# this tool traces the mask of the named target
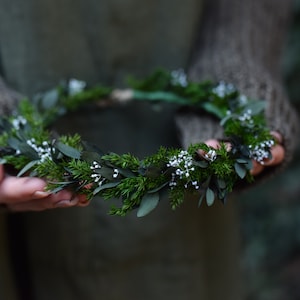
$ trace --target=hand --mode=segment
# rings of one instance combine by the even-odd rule
[[[54,194],[45,191],[46,183],[44,180],[32,177],[16,177],[5,174],[4,166],[0,164],[0,204],[4,204],[12,211],[41,211],[56,208],[63,208],[77,206],[86,206],[89,202],[84,195],[73,195],[70,191],[64,190]]]
[[[279,164],[284,160],[285,152],[284,147],[281,145],[283,140],[281,134],[277,132],[271,132],[277,143],[271,149],[272,158],[268,160],[263,161],[263,163],[258,163],[257,161],[253,160],[252,159],[253,167],[250,171],[252,175],[256,176],[262,172],[266,167],[274,166]],[[211,139],[204,142],[209,146],[210,146],[214,148],[218,148],[220,145],[219,141],[215,139]],[[227,144],[228,150],[230,150],[231,146],[229,143]]]

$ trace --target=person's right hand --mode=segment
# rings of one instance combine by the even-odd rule
[[[270,167],[278,165],[283,162],[285,155],[285,150],[283,146],[282,147],[283,138],[280,133],[276,131],[272,131],[271,134],[275,139],[277,143],[277,144],[270,149],[272,156],[272,158],[264,161],[260,163],[252,159],[253,167],[250,171],[250,173],[254,176],[256,176],[263,172],[264,169]],[[220,147],[220,143],[218,140],[214,139],[210,139],[204,142],[211,147],[216,148],[216,149]],[[231,145],[227,142],[228,152],[231,148]]]
[[[46,183],[44,180],[32,177],[18,177],[7,175],[3,165],[0,165],[0,204],[4,204],[10,211],[41,211],[56,208],[64,208],[76,206],[86,206],[89,202],[84,195],[73,195],[70,191],[64,190],[57,193],[52,193],[45,191]]]

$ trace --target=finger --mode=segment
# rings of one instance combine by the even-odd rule
[[[215,149],[219,149],[221,146],[221,145],[220,141],[219,141],[215,139],[210,139],[206,141],[205,140],[205,144]],[[232,147],[231,143],[228,142],[224,142],[225,146],[227,151],[229,151],[233,148]]]
[[[62,191],[60,192],[55,194],[51,194],[51,195],[45,198],[39,199],[34,199],[26,201],[11,203],[7,205],[10,210],[13,211],[17,212],[30,211],[42,211],[57,208],[65,208],[77,206],[79,201],[79,197],[73,197],[72,193],[68,191]]]
[[[88,206],[90,203],[90,199],[89,201],[85,195],[78,195],[79,200],[77,206],[84,207]]]
[[[278,144],[273,147],[272,147],[270,151],[271,151],[271,155],[272,155],[271,159],[270,159],[263,161],[263,165],[266,166],[274,166],[280,164],[284,159],[285,154],[285,150],[284,147]]]
[[[204,143],[208,146],[213,148],[216,149],[220,146],[220,142],[219,144],[218,140],[214,139],[208,139],[210,140],[206,140]],[[206,153],[207,152],[201,149],[198,149],[197,153],[201,156],[204,156]]]
[[[215,149],[218,149],[220,146],[220,142],[218,140],[214,139],[210,139],[206,141],[205,142],[206,145],[211,147]]]
[[[41,179],[35,178],[25,177],[21,177],[7,176],[1,181],[0,196],[1,202],[5,203],[10,202],[28,201],[34,198],[44,198],[50,195],[45,190],[46,182]]]
[[[279,132],[275,131],[271,131],[270,134],[273,136],[277,143],[282,144],[283,142],[283,138],[281,134]]]
[[[254,177],[255,176],[259,174],[263,171],[264,167],[264,166],[257,162],[258,161],[252,160],[253,167],[252,168],[250,171],[250,175],[251,173]]]
[[[52,200],[48,198],[43,198],[45,199],[36,199],[25,202],[15,203],[8,205],[8,208],[12,211],[17,212],[34,211],[38,212],[39,211],[43,211],[56,208],[64,208],[76,206],[70,201],[68,200],[62,200],[58,202],[54,203],[53,202]]]

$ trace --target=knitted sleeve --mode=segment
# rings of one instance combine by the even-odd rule
[[[11,112],[16,105],[18,101],[21,97],[21,95],[16,92],[8,87],[5,83],[1,77],[0,78],[0,114],[2,115]]]
[[[197,80],[209,79],[216,81],[222,80],[232,83],[244,94],[250,97],[267,101],[266,106],[266,116],[270,129],[278,131],[284,136],[284,145],[286,152],[285,161],[276,169],[280,169],[290,161],[298,138],[298,122],[296,114],[289,102],[283,88],[280,69],[280,60],[290,17],[291,5],[290,1],[272,0],[253,0],[249,1],[231,0],[209,0],[204,8],[201,28],[189,71],[190,79]],[[223,133],[221,127],[213,120],[206,116],[200,116],[191,111],[180,112],[176,120],[184,148],[190,144],[212,138],[222,138]],[[270,174],[276,171],[268,168]]]

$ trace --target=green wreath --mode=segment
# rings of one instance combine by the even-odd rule
[[[198,195],[199,205],[205,200],[208,206],[212,205],[217,198],[225,203],[228,194],[242,181],[250,182],[255,180],[249,171],[252,167],[252,159],[260,162],[271,157],[270,150],[275,142],[266,125],[264,114],[264,101],[250,99],[238,92],[232,84],[189,81],[182,70],[170,72],[158,70],[144,80],[129,79],[130,89],[118,90],[100,85],[88,88],[85,82],[72,79],[45,93],[36,95],[31,101],[27,99],[21,101],[17,111],[9,116],[3,116],[0,121],[2,132],[0,138],[1,163],[13,166],[18,172],[18,176],[26,175],[44,178],[47,182],[47,189],[55,193],[66,188],[76,193],[85,194],[89,200],[98,195],[105,199],[120,199],[120,206],[111,206],[110,213],[123,216],[136,208],[138,217],[145,216],[157,206],[161,195],[167,191],[172,209],[177,208],[184,200],[186,194]],[[115,153],[103,153],[83,141],[78,134],[70,135],[54,136],[49,127],[60,116],[88,102],[95,102],[99,104],[122,102],[132,100],[155,101],[167,101],[178,105],[191,106],[201,109],[219,118],[227,140],[233,145],[229,151],[223,141],[217,150],[202,143],[190,145],[187,150],[161,147],[156,153],[141,160],[129,153],[120,155]]]

